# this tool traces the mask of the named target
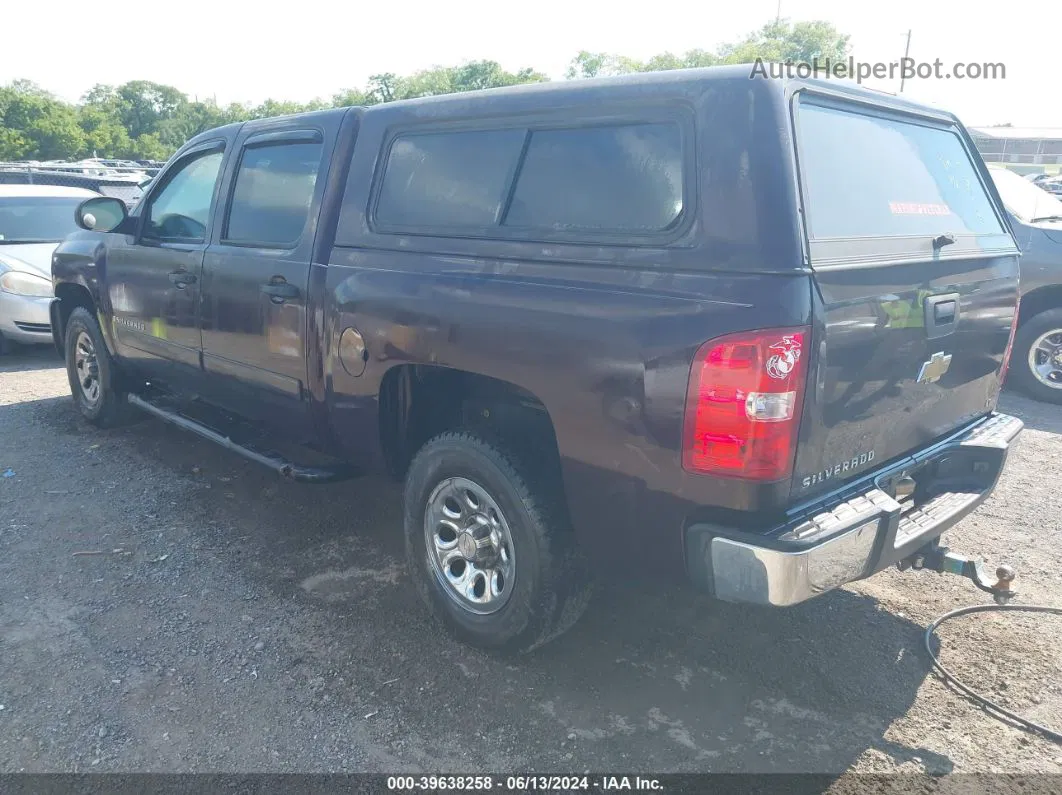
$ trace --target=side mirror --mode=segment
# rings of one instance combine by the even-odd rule
[[[75,212],[75,221],[79,227],[90,231],[111,232],[118,228],[128,217],[128,213],[125,203],[117,198],[100,196],[88,199],[81,203]]]

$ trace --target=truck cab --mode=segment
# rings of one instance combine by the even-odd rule
[[[306,483],[383,472],[405,480],[404,530],[412,580],[435,615],[460,638],[478,645],[526,652],[567,628],[581,612],[594,577],[685,578],[723,599],[781,606],[797,603],[894,564],[933,558],[937,538],[990,495],[1022,422],[995,411],[1016,319],[1018,252],[993,184],[962,125],[950,114],[830,81],[751,78],[745,66],[520,87],[259,120],[208,131],[188,142],[167,164],[131,215],[119,201],[95,198],[78,209],[82,231],[65,241],[53,259],[55,343],[66,357],[75,404],[86,419],[105,425],[135,406]],[[278,452],[284,441],[314,455]]]

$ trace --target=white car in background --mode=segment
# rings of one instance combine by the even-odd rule
[[[12,342],[26,344],[52,344],[49,309],[53,294],[51,275],[51,256],[60,241],[78,228],[74,220],[74,211],[83,200],[100,195],[88,189],[45,185],[0,185],[0,354],[7,352]]]

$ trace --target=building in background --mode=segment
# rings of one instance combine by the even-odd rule
[[[1029,128],[1002,126],[989,127],[970,127],[969,131],[985,162],[998,163],[1021,174],[1044,173],[1058,174],[1062,168],[1062,128]]]

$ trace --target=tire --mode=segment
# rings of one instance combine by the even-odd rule
[[[0,334],[0,356],[8,355],[14,352],[17,347],[17,344]]]
[[[406,475],[404,524],[407,559],[413,583],[432,613],[458,640],[477,647],[509,653],[526,653],[561,634],[575,623],[587,606],[593,587],[572,531],[556,473],[535,472],[502,446],[468,432],[447,432],[428,441],[415,456]],[[470,526],[481,535],[490,532],[492,561],[469,567],[470,557],[444,567],[440,561],[439,544],[454,541],[454,551],[471,549],[442,519],[457,527]],[[460,519],[435,509],[450,510],[447,496],[459,495]],[[462,589],[446,580],[468,573],[470,578]],[[476,598],[485,600],[478,605],[469,602]],[[474,492],[477,500],[470,502],[468,494]],[[491,572],[506,575],[497,579]]]
[[[91,423],[99,427],[112,427],[119,424],[127,418],[129,413],[125,390],[121,389],[121,378],[116,366],[108,351],[97,319],[85,307],[76,307],[69,317],[65,334],[65,358],[71,393],[80,414]]]
[[[1059,379],[1059,387],[1053,387],[1047,384],[1039,377],[1030,364],[1030,357],[1033,348],[1047,335],[1062,343],[1062,309],[1053,309],[1034,315],[1020,326],[1016,335],[1009,368],[1008,378],[1012,378],[1020,389],[1032,397],[1042,401],[1062,404],[1062,360],[1055,359],[1058,368],[1057,375],[1051,377]],[[1050,335],[1057,330],[1058,336]]]

